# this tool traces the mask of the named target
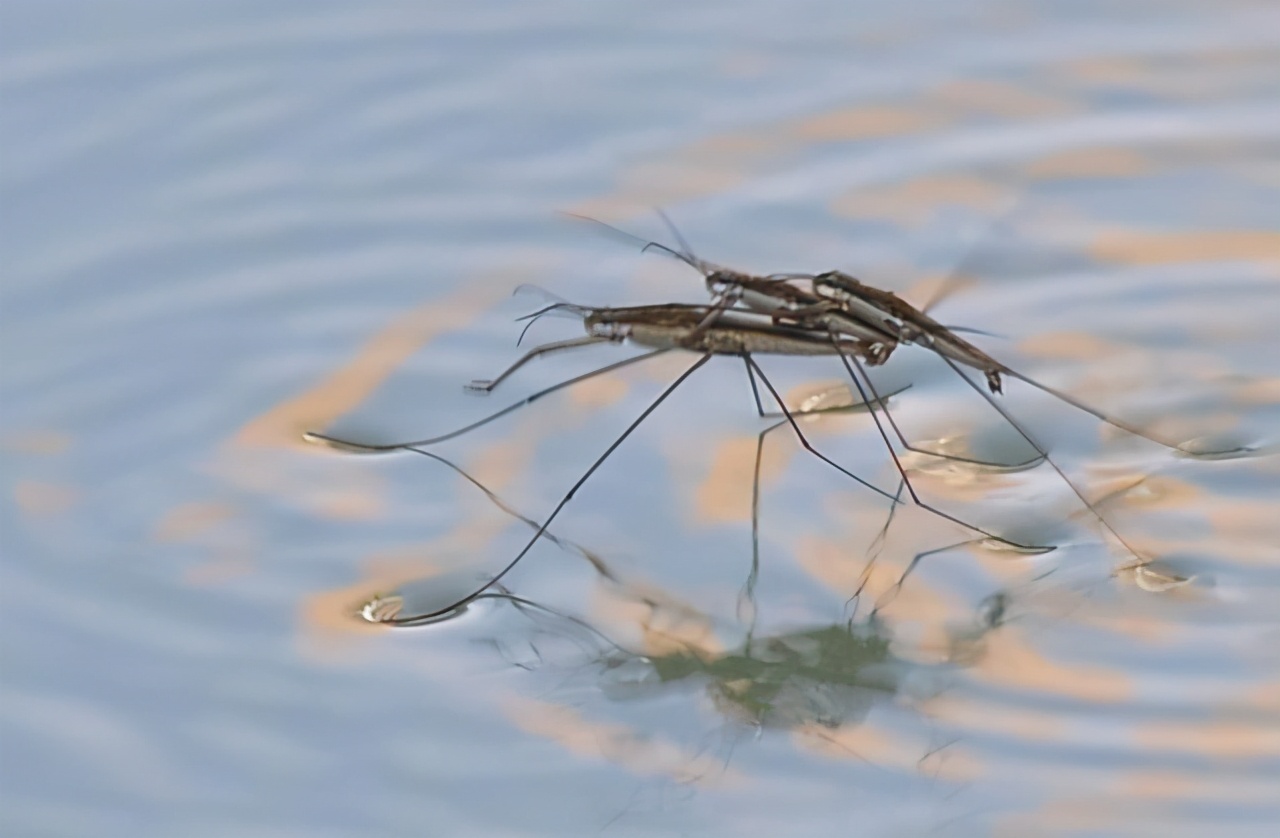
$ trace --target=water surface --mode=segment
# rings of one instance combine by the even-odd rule
[[[117,2],[8,3],[3,30],[3,461],[3,832],[13,835],[1202,835],[1269,835],[1280,820],[1280,524],[1278,321],[1280,317],[1280,15],[1271,3],[837,3],[587,4],[238,3],[158,5]],[[512,557],[532,531],[446,467],[419,456],[347,457],[300,443],[308,428],[382,441],[442,432],[632,350],[609,347],[544,358],[487,398],[461,391],[516,358],[517,318],[547,298],[510,292],[524,282],[586,305],[702,300],[696,273],[555,214],[581,212],[670,243],[652,207],[664,207],[703,258],[763,273],[843,268],[921,303],[946,282],[937,317],[994,333],[974,340],[1019,369],[1167,438],[1247,443],[1256,454],[1227,460],[1178,456],[1011,382],[1005,400],[1115,530],[1099,524],[1050,468],[999,474],[909,457],[922,497],[995,531],[1059,545],[1040,557],[967,546],[931,554],[897,587],[913,556],[968,537],[916,508],[900,512],[881,541],[885,501],[804,453],[783,426],[762,443],[758,576],[750,599],[752,475],[761,430],[741,363],[718,358],[661,406],[587,484],[507,582],[520,601],[487,598],[443,625],[395,631],[365,623],[357,611],[375,594],[437,604]],[[538,519],[692,357],[660,359],[580,385],[440,448],[514,509]],[[906,436],[999,458],[1021,444],[995,413],[922,350],[902,349],[879,374]],[[896,478],[869,417],[856,413],[804,420],[815,447],[890,490]],[[761,364],[794,405],[815,392],[844,393],[838,361],[769,359]],[[539,342],[581,334],[572,319],[545,319],[530,334]]]

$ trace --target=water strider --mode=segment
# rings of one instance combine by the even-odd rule
[[[812,283],[814,293],[863,313],[879,312],[883,324],[897,324],[897,333],[902,343],[916,343],[932,351],[944,359],[982,372],[992,393],[1002,394],[1001,374],[1021,381],[1112,426],[1180,453],[1209,457],[1245,453],[1248,449],[1241,446],[1218,450],[1192,452],[1182,443],[1167,439],[1113,416],[1062,391],[1039,382],[999,361],[956,334],[956,328],[946,326],[891,292],[876,288],[840,271],[831,271],[813,276]]]
[[[931,304],[919,309],[891,292],[877,288],[837,270],[814,275],[788,274],[757,276],[723,268],[697,258],[669,218],[659,213],[680,246],[678,250],[650,240],[641,250],[656,249],[677,258],[702,273],[712,300],[711,312],[698,328],[709,329],[718,317],[731,316],[739,306],[767,316],[779,327],[826,334],[834,346],[850,335],[869,343],[870,350],[857,354],[836,351],[864,401],[878,406],[904,449],[930,455],[966,460],[910,445],[878,393],[862,362],[872,365],[884,362],[899,343],[917,344],[933,352],[986,401],[1035,450],[1037,457],[1025,465],[1046,461],[1106,530],[1141,564],[1148,561],[1113,528],[1038,441],[1006,409],[965,375],[960,365],[983,372],[989,392],[1002,395],[1002,374],[1022,381],[1113,426],[1176,451],[1192,453],[1182,445],[1152,434],[1008,367],[956,333],[970,330],[944,325],[926,313]],[[876,411],[872,412],[874,421],[912,499],[924,507],[901,462]],[[1230,456],[1247,450],[1239,447],[1226,450],[1194,453],[1198,456]],[[637,237],[597,221],[614,232],[638,241]]]
[[[580,486],[636,426],[695,370],[716,354],[743,358],[758,413],[765,416],[756,379],[763,383],[805,450],[849,478],[898,505],[900,498],[856,475],[812,446],[779,393],[754,359],[753,354],[865,356],[871,349],[866,341],[836,337],[819,332],[776,325],[763,318],[740,312],[723,312],[707,323],[710,307],[672,304],[618,308],[592,308],[559,302],[550,308],[566,307],[583,316],[587,337],[571,341],[561,341],[532,349],[491,382],[477,382],[475,387],[491,389],[530,359],[546,352],[599,343],[632,342],[651,349],[650,353],[600,368],[543,390],[482,420],[452,432],[423,440],[389,444],[366,445],[313,432],[303,435],[309,441],[325,443],[350,452],[370,453],[394,451],[430,445],[465,433],[561,388],[615,370],[623,365],[675,349],[701,353],[702,357],[667,389],[586,473],[551,515],[552,519]],[[921,508],[1008,547],[1031,552],[1045,552],[1053,547],[1015,543],[924,502],[912,491],[912,498]]]
[[[856,299],[863,304],[869,299],[886,306],[886,314],[893,312],[906,313],[904,321],[898,324],[898,332],[904,342],[917,341],[927,342],[964,382],[977,392],[1037,453],[1036,462],[1047,462],[1092,515],[1133,557],[1139,565],[1147,561],[1106,519],[1084,493],[1021,423],[990,395],[972,381],[957,365],[959,358],[993,360],[979,350],[893,294],[866,286],[851,277],[840,273],[838,281],[846,290],[853,284],[872,292]],[[900,441],[908,450],[917,451],[923,450],[909,445],[866,370],[856,356],[840,352],[840,358],[859,393],[866,402],[878,406]],[[877,414],[873,411],[873,419],[908,492],[916,503],[920,501]],[[999,379],[997,373],[987,372],[988,387],[999,393]],[[823,324],[800,317],[796,325],[816,329]],[[831,275],[821,275],[812,279],[816,290],[821,279]],[[827,326],[833,344],[838,335]],[[885,319],[886,327],[893,327],[893,321]],[[859,307],[850,305],[851,309],[862,311]]]
[[[587,335],[534,348],[492,380],[472,382],[472,388],[489,392],[529,361],[544,354],[596,344],[631,342],[651,350],[550,386],[483,419],[443,435],[404,443],[364,445],[311,432],[305,438],[355,452],[412,450],[464,434],[562,388],[672,350],[697,352],[701,356],[668,386],[582,474],[512,560],[487,583],[459,603],[464,604],[499,582],[529,551],[585,482],[653,411],[714,355],[742,357],[759,414],[764,415],[756,378],[765,385],[804,449],[845,475],[892,501],[892,510],[902,501],[895,496],[855,475],[814,448],[752,355],[839,356],[872,416],[913,501],[932,513],[1013,548],[1042,552],[1053,547],[1029,547],[995,535],[923,502],[914,490],[878,415],[881,411],[907,449],[936,454],[909,446],[863,366],[883,363],[899,343],[917,343],[938,355],[1012,426],[1061,477],[1099,521],[1132,553],[1140,566],[1147,561],[1120,536],[1021,424],[960,369],[960,364],[984,372],[990,392],[1001,393],[1001,373],[1022,380],[1123,429],[1176,449],[1182,447],[1157,439],[1008,368],[925,313],[896,296],[837,271],[814,275],[779,275],[758,277],[714,266],[693,257],[676,230],[682,251],[651,242],[644,246],[662,250],[700,270],[713,297],[711,305],[656,305],[619,308],[593,308],[558,302],[530,316],[535,318],[552,310],[565,310],[582,316]],[[758,486],[753,487],[753,539],[757,536]],[[752,581],[758,564],[758,546],[753,559]],[[907,573],[925,556],[929,551],[915,557]]]
[[[754,353],[789,355],[830,355],[848,351],[865,358],[876,351],[871,341],[841,337],[835,344],[826,336],[813,330],[782,325],[742,312],[717,311],[709,306],[671,304],[608,308],[591,308],[561,302],[545,307],[529,317],[536,317],[554,310],[562,310],[581,315],[587,337],[549,343],[532,349],[492,380],[474,380],[468,388],[488,392],[533,358],[549,353],[588,345],[629,341],[653,349],[681,349],[727,355]]]
[[[680,250],[640,238],[598,220],[576,215],[572,217],[590,221],[630,240],[643,243],[642,252],[653,248],[676,258],[702,273],[716,310],[731,310],[735,302],[774,318],[776,322],[799,328],[851,335],[870,342],[883,341],[883,361],[898,343],[917,344],[940,356],[984,373],[990,392],[1002,394],[1002,374],[1015,378],[1108,424],[1182,454],[1207,458],[1247,453],[1249,449],[1243,446],[1212,450],[1192,450],[1186,444],[1164,438],[1111,415],[1064,392],[1044,384],[1002,363],[956,333],[979,330],[942,324],[926,312],[939,298],[919,309],[892,292],[880,289],[838,270],[814,274],[793,273],[758,276],[717,266],[694,256],[686,241],[664,213],[658,213],[680,245]],[[840,311],[840,317],[832,316],[832,309]],[[795,284],[808,285],[808,291]]]
[[[593,223],[614,234],[643,245],[642,252],[653,249],[678,259],[701,273],[712,299],[711,313],[699,324],[699,330],[707,328],[717,317],[738,312],[733,306],[740,304],[749,310],[769,317],[774,325],[864,341],[868,350],[860,355],[870,367],[883,364],[901,341],[901,324],[882,316],[879,309],[831,299],[815,293],[812,274],[781,274],[757,276],[713,264],[694,255],[688,243],[668,217],[659,210],[659,215],[680,246],[679,251],[657,241],[647,241],[606,223],[584,216],[568,214],[573,218]],[[907,440],[886,408],[881,404],[885,416],[902,446],[917,453],[997,469],[1003,465],[916,447]],[[1030,467],[1041,461],[1039,457],[1008,467],[1015,469]],[[890,445],[889,450],[903,479],[908,480]],[[491,382],[474,382],[476,389],[491,389]],[[810,283],[808,291],[796,285],[796,281]],[[553,304],[534,315],[559,307]],[[920,501],[907,481],[914,500]]]

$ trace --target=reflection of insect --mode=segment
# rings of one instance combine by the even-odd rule
[[[606,696],[623,701],[689,683],[703,684],[714,706],[727,717],[754,727],[794,728],[812,725],[830,729],[861,723],[874,704],[893,698],[905,674],[925,667],[898,659],[892,652],[890,627],[878,614],[891,597],[887,593],[868,617],[757,637],[753,622],[742,641],[732,649],[709,649],[674,642],[639,653],[614,640],[584,619],[516,595],[497,585],[471,599],[506,603],[535,621],[550,625],[556,634],[576,634],[575,648],[586,651]],[[573,542],[544,531],[544,537],[586,559],[618,595],[642,608],[652,622],[658,612],[672,611],[666,616],[703,627],[715,621],[699,610],[673,603],[653,589],[633,590],[600,556]],[[358,615],[366,621],[398,628],[421,626],[455,616],[457,611],[414,615],[411,591],[392,591],[372,596],[358,607]],[[975,643],[1001,623],[1005,601],[999,594],[999,611],[985,605],[975,625],[953,626],[947,630],[969,663]],[[418,452],[449,468],[486,495],[498,508],[535,530],[546,530],[536,521],[521,514],[460,467],[432,452]],[[536,661],[547,662],[535,647]]]

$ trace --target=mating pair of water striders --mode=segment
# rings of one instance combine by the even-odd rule
[[[420,623],[452,614],[495,586],[530,551],[574,495],[619,446],[673,392],[714,356],[734,356],[743,359],[758,415],[766,416],[757,382],[763,383],[799,442],[811,454],[853,480],[888,499],[896,509],[904,487],[914,504],[977,535],[962,543],[984,541],[1027,552],[1047,552],[1055,546],[1023,544],[995,534],[924,502],[917,494],[890,438],[890,431],[904,450],[986,466],[994,464],[912,446],[902,433],[866,369],[884,364],[899,345],[917,345],[937,355],[969,386],[980,394],[1037,453],[1023,468],[1047,462],[1085,506],[1134,558],[1129,566],[1142,566],[1148,561],[1122,538],[1046,451],[996,397],[1003,393],[1003,376],[1021,381],[1109,424],[1170,449],[1188,453],[1182,444],[1154,435],[1010,368],[960,335],[979,331],[941,324],[927,313],[939,298],[917,308],[894,293],[871,286],[846,273],[750,275],[698,260],[670,221],[662,216],[680,246],[678,250],[657,242],[644,242],[643,250],[657,249],[701,272],[712,300],[705,304],[665,304],[601,309],[558,301],[520,319],[531,321],[556,310],[581,316],[587,335],[534,347],[494,379],[469,383],[468,388],[489,393],[530,360],[546,354],[604,343],[632,343],[650,350],[553,385],[469,425],[431,438],[391,444],[367,445],[312,432],[305,439],[357,453],[415,451],[465,434],[563,388],[675,350],[699,355],[580,476],[510,563],[474,591],[441,610],[394,622]],[[810,443],[782,397],[754,359],[754,355],[837,356],[871,415],[902,480],[896,495],[873,485],[820,452]],[[1222,456],[1244,450],[1196,451],[1197,455]],[[965,367],[983,374],[986,388],[966,374]],[[924,556],[940,551],[934,550],[915,556],[907,572]]]

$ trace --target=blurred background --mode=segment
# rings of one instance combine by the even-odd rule
[[[1271,835],[1280,818],[1280,460],[1273,452],[1280,405],[1280,7],[1270,2],[712,2],[708,3],[134,2],[8,0],[0,27],[3,503],[0,507],[0,831],[9,836],[852,835]],[[512,511],[536,520],[694,357],[668,356],[586,381],[435,449],[500,496],[501,506],[444,464],[411,454],[361,458],[301,443],[306,429],[380,442],[440,434],[636,350],[612,345],[540,359],[487,397],[462,391],[518,358],[516,319],[556,296],[592,306],[705,300],[697,272],[560,213],[581,213],[675,246],[655,207],[670,215],[699,257],[754,272],[845,270],[920,304],[946,287],[935,313],[1015,368],[1154,432],[1199,446],[1248,445],[1248,457],[1179,456],[1011,381],[1005,400],[1115,531],[1108,531],[1051,468],[1002,472],[913,455],[914,485],[931,503],[995,531],[1059,547],[1038,557],[958,543],[968,532],[911,507],[889,516],[885,501],[804,452],[787,429],[757,417],[741,362],[717,358],[682,385],[593,476],[505,584],[520,600],[491,596],[443,624],[394,631],[359,616],[373,596],[389,610],[438,606],[506,563],[533,533]],[[877,375],[908,438],[989,458],[1017,457],[1017,435],[937,359],[905,346]],[[866,413],[803,419],[814,447],[889,492],[898,478]],[[768,358],[760,362],[789,401],[850,399],[836,360]],[[538,343],[582,334],[574,320],[545,318],[529,332]]]

